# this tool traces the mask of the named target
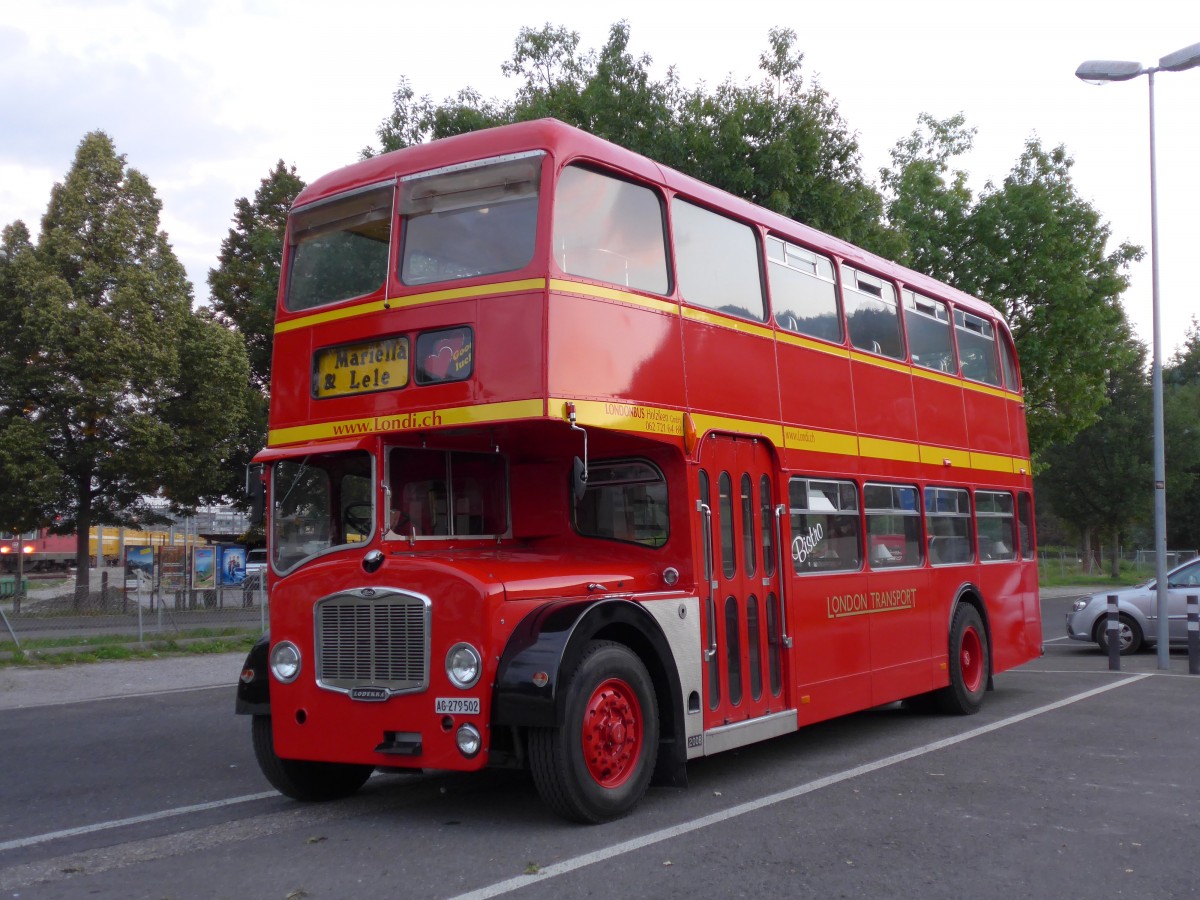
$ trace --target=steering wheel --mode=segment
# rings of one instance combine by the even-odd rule
[[[345,508],[343,517],[346,528],[365,536],[372,530],[372,504],[351,504]]]

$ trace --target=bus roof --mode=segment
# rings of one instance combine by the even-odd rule
[[[525,150],[547,150],[560,166],[584,158],[664,187],[707,206],[760,225],[776,235],[824,251],[871,272],[903,283],[907,287],[954,303],[960,309],[996,318],[1008,330],[1002,313],[988,303],[933,278],[872,253],[849,242],[779,214],[556,119],[548,118],[480,130],[394,151],[355,163],[320,177],[299,194],[292,208],[297,208],[355,188],[382,183],[412,173]]]

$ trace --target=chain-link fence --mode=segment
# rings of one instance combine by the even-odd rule
[[[1109,550],[1099,550],[1086,553],[1074,550],[1056,549],[1039,549],[1039,573],[1042,578],[1053,577],[1061,579],[1077,576],[1106,576],[1112,571],[1113,553]],[[1156,553],[1152,550],[1123,551],[1117,555],[1118,568],[1121,574],[1140,579],[1150,579],[1155,577],[1156,565]],[[1169,570],[1196,557],[1198,550],[1168,550],[1166,556],[1166,565]]]
[[[204,590],[173,590],[142,576],[128,578],[121,568],[107,568],[92,572],[90,590],[77,593],[75,578],[29,579],[17,586],[15,578],[0,586],[0,608],[5,622],[0,623],[0,651],[67,644],[76,638],[82,643],[135,643],[171,639],[199,638],[266,630],[268,618],[268,597],[262,577],[251,577],[243,583]]]

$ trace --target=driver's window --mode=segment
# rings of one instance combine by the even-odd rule
[[[373,530],[372,479],[367,476],[356,474],[347,474],[341,479],[339,487],[342,513],[343,543],[358,543],[368,540]]]

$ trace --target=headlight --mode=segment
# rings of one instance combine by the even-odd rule
[[[482,744],[480,732],[473,725],[464,724],[456,731],[456,743],[459,750],[465,757],[470,758],[478,754]]]
[[[480,678],[482,660],[480,654],[472,645],[465,643],[458,643],[451,648],[447,654],[445,666],[448,677],[455,686],[461,689],[467,689],[473,687]]]
[[[299,649],[292,643],[288,641],[281,641],[272,649],[270,657],[270,669],[275,678],[282,683],[290,683],[297,678],[301,670],[301,655]]]
[[[1083,597],[1074,601],[1073,608],[1074,611],[1079,611],[1084,609],[1091,601],[1091,597]]]

